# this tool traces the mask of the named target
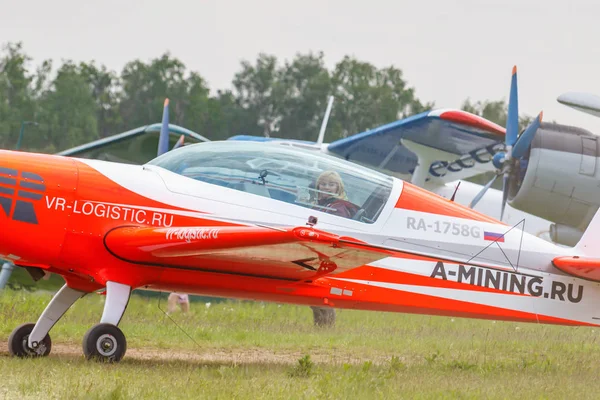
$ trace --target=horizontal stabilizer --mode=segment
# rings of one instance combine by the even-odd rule
[[[553,259],[554,266],[562,271],[575,276],[586,279],[600,282],[600,258],[596,258],[575,256],[561,256]]]
[[[203,271],[290,280],[294,281],[312,279],[333,273],[339,273],[385,257],[382,251],[374,249],[352,238],[342,237],[308,227],[274,228],[251,226],[206,226],[200,227],[151,228],[147,227],[121,227],[108,232],[104,239],[106,248],[115,256],[123,260],[134,263]]]

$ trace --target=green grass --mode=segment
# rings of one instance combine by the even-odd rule
[[[190,315],[174,314],[171,321],[159,308],[159,299],[134,296],[120,325],[128,339],[128,352],[121,364],[107,365],[84,361],[81,351],[81,340],[88,328],[97,323],[102,313],[104,296],[90,295],[77,302],[52,330],[53,353],[45,359],[23,360],[10,358],[5,351],[7,338],[14,327],[24,322],[35,322],[51,297],[51,293],[6,290],[0,293],[0,358],[0,398],[114,399],[129,398],[374,398],[596,398],[600,397],[598,329],[500,322],[345,310],[339,310],[335,328],[313,328],[311,310],[307,307],[262,303],[229,301],[216,304],[193,303]],[[167,308],[165,294],[160,307]]]

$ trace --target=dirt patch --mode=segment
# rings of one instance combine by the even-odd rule
[[[175,362],[180,361],[201,364],[282,364],[287,365],[296,364],[307,352],[277,351],[261,348],[221,348],[189,350],[182,350],[147,348],[128,348],[124,360]],[[382,356],[378,357],[362,358],[349,354],[343,354],[336,350],[327,351],[322,349],[308,352],[312,360],[316,363],[335,365],[348,364],[359,364],[369,361],[375,364],[381,364],[389,362],[389,357]],[[51,357],[61,358],[66,357],[70,358],[83,357],[81,344],[72,343],[64,344],[57,343],[52,345]],[[4,342],[0,344],[0,357],[9,357],[8,344]]]

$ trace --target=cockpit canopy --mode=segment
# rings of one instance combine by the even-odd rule
[[[391,192],[393,181],[391,177],[315,150],[306,150],[280,144],[271,143],[222,141],[202,143],[188,146],[168,152],[147,163],[193,179],[290,203],[371,224],[377,219]],[[316,185],[318,177],[326,171],[335,171],[341,178],[346,195],[324,204],[324,198],[331,198],[332,195],[319,189]],[[338,212],[340,206],[346,211],[343,215]]]

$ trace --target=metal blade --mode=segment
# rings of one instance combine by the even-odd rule
[[[511,84],[509,101],[508,108],[505,142],[507,146],[513,146],[517,140],[519,123],[518,118],[518,99],[517,76],[517,68],[518,67],[514,66],[512,72]]]
[[[509,174],[507,171],[503,176],[503,195],[501,209],[501,213],[500,220],[502,220],[508,196],[508,192],[509,186],[508,188],[509,178]]]
[[[169,151],[169,99],[167,98],[164,103],[162,122],[159,139],[158,145],[157,156],[159,156]]]
[[[469,205],[469,208],[472,208],[479,202],[486,192],[491,186],[495,181],[498,176],[499,175],[494,175],[493,179],[489,181],[475,197],[471,202]]]
[[[184,134],[183,136],[182,134],[175,144],[172,149],[173,150],[174,150],[182,146],[184,142],[185,138]]]
[[[543,112],[541,112],[536,118],[526,129],[521,135],[514,146],[512,150],[512,158],[520,158],[524,156],[527,150],[531,144],[540,125],[543,117]]]

